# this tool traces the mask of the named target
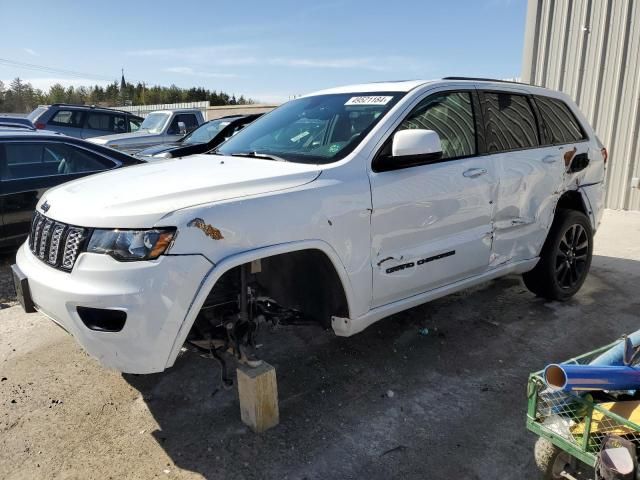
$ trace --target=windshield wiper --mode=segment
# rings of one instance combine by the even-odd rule
[[[253,158],[267,159],[276,161],[287,162],[287,160],[281,157],[276,156],[269,154],[261,153],[253,151],[254,152],[244,152],[232,153],[229,155],[233,156]]]

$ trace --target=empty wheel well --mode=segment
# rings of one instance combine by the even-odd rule
[[[263,296],[271,298],[284,307],[298,310],[311,319],[316,320],[326,327],[331,326],[331,316],[349,317],[348,304],[342,282],[331,261],[321,250],[309,249],[271,256],[251,262],[249,270],[249,283],[256,297]],[[213,287],[204,303],[202,311],[223,306],[226,310],[233,309],[237,305],[240,288],[240,270],[242,266],[237,266],[224,273]]]

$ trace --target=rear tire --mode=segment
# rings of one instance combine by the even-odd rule
[[[537,441],[534,448],[534,454],[536,465],[542,474],[543,480],[559,480],[565,478],[559,474],[563,471],[567,469],[571,462],[571,457],[565,452],[544,438],[540,437]]]
[[[585,280],[591,264],[593,248],[593,233],[589,219],[581,212],[573,210],[558,209],[547,238],[541,252],[540,259],[535,268],[523,275],[524,282],[527,288],[536,295],[552,300],[566,301],[578,292]]]

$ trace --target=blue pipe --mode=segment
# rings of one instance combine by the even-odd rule
[[[590,365],[599,365],[603,366],[608,365],[615,365],[620,366],[624,365],[624,348],[625,343],[624,340],[620,340],[615,346],[603,353],[590,362]],[[637,346],[640,345],[640,329],[628,336],[633,346]],[[635,387],[639,388],[640,386]]]
[[[634,390],[640,388],[640,369],[626,366],[598,365],[552,364],[545,367],[544,376],[547,385],[552,389],[558,391],[602,390],[618,391],[623,390]]]

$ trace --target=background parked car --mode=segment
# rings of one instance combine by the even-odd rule
[[[0,128],[0,248],[14,247],[24,240],[29,232],[32,215],[38,200],[48,188],[97,172],[142,163],[141,161],[122,153],[78,139],[47,131],[27,130],[20,128]]]
[[[179,140],[205,122],[203,113],[197,109],[179,109],[175,110],[162,110],[151,112],[144,120],[136,132],[98,137],[94,137],[90,141],[97,144],[111,147],[132,154],[151,146]]]
[[[59,132],[77,138],[88,138],[110,134],[114,134],[135,132],[143,122],[142,118],[128,112],[86,105],[60,104],[40,105],[26,117],[32,122],[36,128]]]
[[[17,128],[21,127],[31,129],[35,128],[32,122],[26,117],[21,117],[6,115],[0,115],[0,127],[12,127]]]
[[[251,115],[236,115],[228,116],[206,122],[196,129],[178,141],[171,143],[166,143],[147,148],[136,153],[136,157],[145,157],[145,159],[162,158],[173,158],[186,156],[201,153],[205,153],[213,149],[247,125],[262,115],[260,114],[253,114]]]

